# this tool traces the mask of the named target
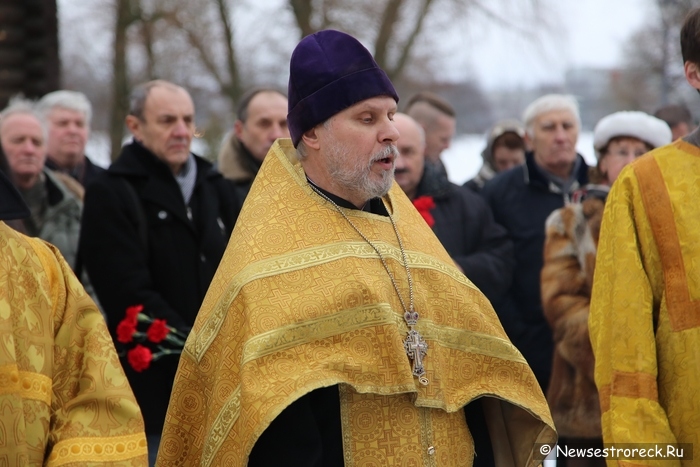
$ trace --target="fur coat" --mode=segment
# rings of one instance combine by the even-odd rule
[[[555,346],[550,384],[547,390],[547,398],[558,433],[562,438],[601,438],[600,409],[598,395],[594,379],[594,359],[588,329],[589,309],[596,252],[607,187],[590,186],[581,192],[582,201],[573,203],[553,212],[546,221],[546,238],[544,250],[544,264],[541,275],[541,290],[544,315],[552,329]]]

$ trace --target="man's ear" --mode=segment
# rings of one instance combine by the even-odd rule
[[[138,133],[140,133],[140,129],[141,123],[139,119],[135,116],[133,115],[127,115],[125,121],[126,126],[128,130],[133,134],[131,135],[137,136]]]
[[[242,121],[237,119],[234,124],[234,128],[233,129],[235,137],[240,140],[243,132],[243,128],[244,124]]]
[[[318,126],[317,126],[303,133],[302,138],[307,148],[310,148],[316,150],[320,150],[320,143],[317,131]]]
[[[528,151],[532,151],[533,149],[532,140],[529,134],[530,133],[526,131],[523,139],[524,139],[525,144],[526,148]]]
[[[690,61],[685,61],[684,66],[685,76],[688,83],[695,89],[700,91],[700,70],[699,65],[695,63]]]

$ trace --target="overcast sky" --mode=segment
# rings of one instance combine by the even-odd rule
[[[524,40],[522,35],[510,32],[482,19],[460,28],[460,36],[455,38],[450,62],[445,64],[444,75],[456,79],[475,77],[485,89],[527,87],[544,82],[562,82],[566,68],[579,66],[610,67],[621,62],[622,43],[655,13],[651,0],[541,0],[546,7],[546,17],[550,25],[546,30],[539,24],[524,25],[537,33],[540,42]],[[86,42],[94,47],[103,47],[92,41],[95,36],[100,34],[108,23],[104,16],[93,14],[99,5],[105,5],[101,0],[58,0],[59,12],[64,28],[69,24],[71,29],[78,27],[83,29],[82,34],[90,37]],[[287,0],[264,0],[264,3],[250,2],[249,7],[265,10],[266,17],[275,17],[273,11],[286,4]],[[243,30],[256,22],[244,21],[241,25]],[[95,18],[92,25],[85,24],[84,17]],[[65,20],[72,16],[82,17],[83,21]],[[63,30],[63,36],[76,32]],[[493,5],[510,4],[505,0],[502,4],[494,1]]]
[[[550,1],[548,16],[554,24],[551,33],[542,33],[540,46],[524,40],[519,36],[505,32],[501,29],[491,29],[493,33],[474,38],[470,48],[472,69],[480,82],[485,88],[497,88],[527,86],[543,82],[561,82],[568,67],[612,67],[622,62],[622,46],[625,40],[655,13],[650,0],[567,0],[558,2]]]

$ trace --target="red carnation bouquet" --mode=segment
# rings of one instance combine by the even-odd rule
[[[155,319],[143,313],[143,305],[134,305],[126,309],[125,317],[118,325],[116,330],[118,343],[126,344],[137,343],[126,352],[127,361],[135,371],[141,372],[149,368],[151,363],[166,355],[181,354],[188,334],[167,325],[166,319]],[[140,323],[145,330],[139,330]]]
[[[413,204],[429,226],[429,227],[433,228],[435,221],[430,211],[436,207],[433,197],[429,196],[420,196],[413,200]]]

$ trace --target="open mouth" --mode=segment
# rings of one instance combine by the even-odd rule
[[[392,156],[388,156],[390,157],[387,157],[375,160],[375,163],[379,165],[382,169],[386,170],[390,170],[393,167],[394,163],[394,159]]]

